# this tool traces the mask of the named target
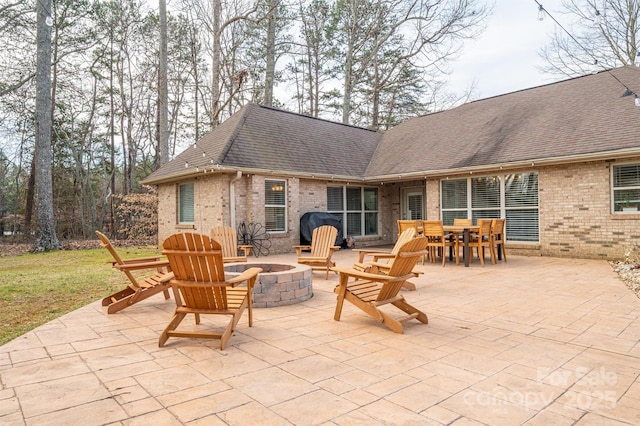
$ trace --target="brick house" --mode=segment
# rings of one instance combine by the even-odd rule
[[[342,219],[344,235],[354,236],[359,247],[395,242],[397,219],[440,219],[449,224],[456,217],[507,217],[507,247],[512,253],[611,259],[623,257],[625,250],[640,239],[640,106],[635,105],[633,93],[640,93],[640,68],[627,66],[464,104],[453,109],[411,119],[383,133],[251,104],[245,107],[143,181],[158,188],[159,241],[182,229],[208,233],[212,226],[222,224],[236,227],[241,223],[259,223],[270,232],[273,253],[290,252],[299,241],[299,219],[305,212],[315,211],[330,212]]]

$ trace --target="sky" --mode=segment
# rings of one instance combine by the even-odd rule
[[[463,92],[475,80],[477,86],[472,99],[480,99],[533,87],[557,81],[558,77],[545,76],[538,69],[543,63],[537,52],[547,44],[556,28],[561,31],[548,15],[543,21],[538,21],[538,4],[533,0],[494,0],[493,14],[488,18],[486,30],[479,38],[466,42],[460,58],[452,65],[452,72],[449,82],[449,89],[457,93]],[[562,0],[537,0],[567,29],[567,23],[563,22],[562,7]]]

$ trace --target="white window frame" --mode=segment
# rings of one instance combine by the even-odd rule
[[[514,232],[509,224],[514,222],[507,219],[506,239],[512,241],[516,241],[524,243],[539,243],[540,235],[539,215],[540,211],[539,198],[539,189],[537,196],[537,205],[513,206],[507,206],[506,188],[506,177],[511,176],[529,174],[535,174],[539,182],[539,172],[528,172],[524,173],[515,173],[495,174],[482,175],[452,179],[452,181],[466,181],[464,187],[466,191],[466,203],[464,207],[460,206],[453,208],[445,208],[443,184],[450,179],[444,179],[440,181],[440,195],[441,217],[445,217],[445,213],[449,212],[453,212],[455,217],[468,218],[473,218],[474,222],[484,217],[498,217],[507,218],[511,215],[516,214],[520,211],[537,210],[536,221],[538,225],[536,231],[537,239],[519,240],[513,236]],[[473,206],[472,181],[479,178],[488,178],[496,178],[500,185],[500,199],[499,206]]]
[[[380,192],[378,187],[372,186],[333,185],[327,186],[327,212],[331,213],[342,220],[343,232],[343,236],[370,237],[379,236],[380,230]],[[328,188],[340,188],[342,193],[342,210],[330,209],[328,201]],[[360,189],[360,208],[357,210],[348,210],[347,195],[348,189]],[[358,235],[349,230],[348,223],[348,214],[353,214],[358,212],[360,216],[360,228],[362,232]],[[365,190],[376,190],[376,203],[375,210],[367,210],[365,207]],[[366,219],[367,214],[375,214],[376,217],[375,222],[376,227],[375,234],[367,234],[366,224],[368,223]]]
[[[287,181],[283,179],[265,179],[265,230],[271,234],[286,233],[287,231],[288,216],[287,207]],[[284,218],[283,229],[269,229],[268,224],[266,220],[267,214],[267,209],[281,209]],[[279,187],[282,188],[278,191],[282,191],[284,195],[284,200],[283,198],[282,204],[278,204],[268,203],[267,196],[267,189],[270,185],[271,188]]]
[[[630,166],[640,168],[640,163],[626,163],[616,164],[611,167],[610,179],[611,189],[611,204],[610,206],[612,214],[639,214],[640,198],[640,182],[637,182],[637,185],[624,185],[616,186],[616,170],[623,167],[628,167]],[[628,203],[632,203],[633,207],[632,209],[626,208]]]

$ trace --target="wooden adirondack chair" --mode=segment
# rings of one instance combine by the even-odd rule
[[[383,274],[361,271],[351,268],[331,268],[340,274],[339,284],[334,290],[338,295],[334,319],[339,322],[344,301],[348,301],[382,323],[396,333],[403,333],[403,323],[412,319],[416,319],[425,324],[429,323],[427,315],[407,302],[399,292],[405,281],[413,276],[412,271],[420,257],[426,254],[427,241],[425,237],[420,236],[412,239],[404,244],[399,250],[396,256],[392,261],[388,273]],[[391,304],[407,314],[405,317],[395,318],[379,308]],[[354,281],[348,282],[351,277]]]
[[[371,249],[358,249],[359,255],[359,259],[358,263],[354,264],[352,268],[365,271],[373,267],[378,271],[375,272],[387,273],[390,267],[390,263],[389,260],[394,259],[402,246],[416,236],[415,228],[407,228],[399,236],[392,250],[390,251],[383,251]],[[405,288],[409,290],[416,290],[416,285],[410,281],[406,281],[403,286]],[[367,262],[363,261],[367,255],[372,256],[374,260]],[[413,270],[412,273],[417,278],[422,272]],[[384,259],[388,260],[386,262],[380,261]]]
[[[223,257],[223,263],[236,262],[246,262],[250,251],[252,249],[252,245],[238,245],[237,240],[237,232],[234,228],[226,226],[212,227],[210,235],[213,239],[220,243],[222,247]]]
[[[164,293],[165,299],[169,299],[168,284],[173,275],[169,270],[169,262],[166,260],[160,260],[160,257],[154,257],[131,259],[124,260],[119,255],[106,235],[96,230],[96,234],[101,242],[101,246],[105,248],[110,252],[114,259],[111,263],[113,267],[121,271],[126,275],[130,282],[126,288],[109,296],[105,297],[102,301],[102,306],[107,306],[107,310],[108,314],[112,314],[160,292]],[[143,279],[136,278],[132,272],[139,270],[155,270],[156,272],[150,277]]]
[[[207,235],[191,233],[178,233],[170,236],[163,242],[163,253],[168,259],[175,276],[170,282],[172,287],[177,306],[172,319],[160,335],[158,346],[162,347],[170,337],[212,338],[220,340],[220,350],[224,349],[243,312],[247,309],[250,328],[253,322],[252,309],[252,290],[261,268],[254,267],[248,269],[235,278],[225,279],[223,264],[222,246]],[[217,332],[194,330],[176,330],[187,314],[195,314],[196,324],[200,324],[200,315],[207,314],[229,316],[230,320],[222,332]]]
[[[324,225],[313,229],[311,246],[294,246],[296,253],[298,263],[311,266],[315,270],[326,270],[326,277],[328,280],[329,270],[336,265],[331,259],[333,252],[341,248],[334,245],[337,237],[337,229],[330,225]],[[310,250],[310,255],[303,255],[303,250]]]

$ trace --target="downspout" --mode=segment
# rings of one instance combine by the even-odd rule
[[[235,188],[235,183],[242,178],[242,171],[237,171],[236,177],[230,181],[230,223],[232,228],[236,230],[236,209]]]

